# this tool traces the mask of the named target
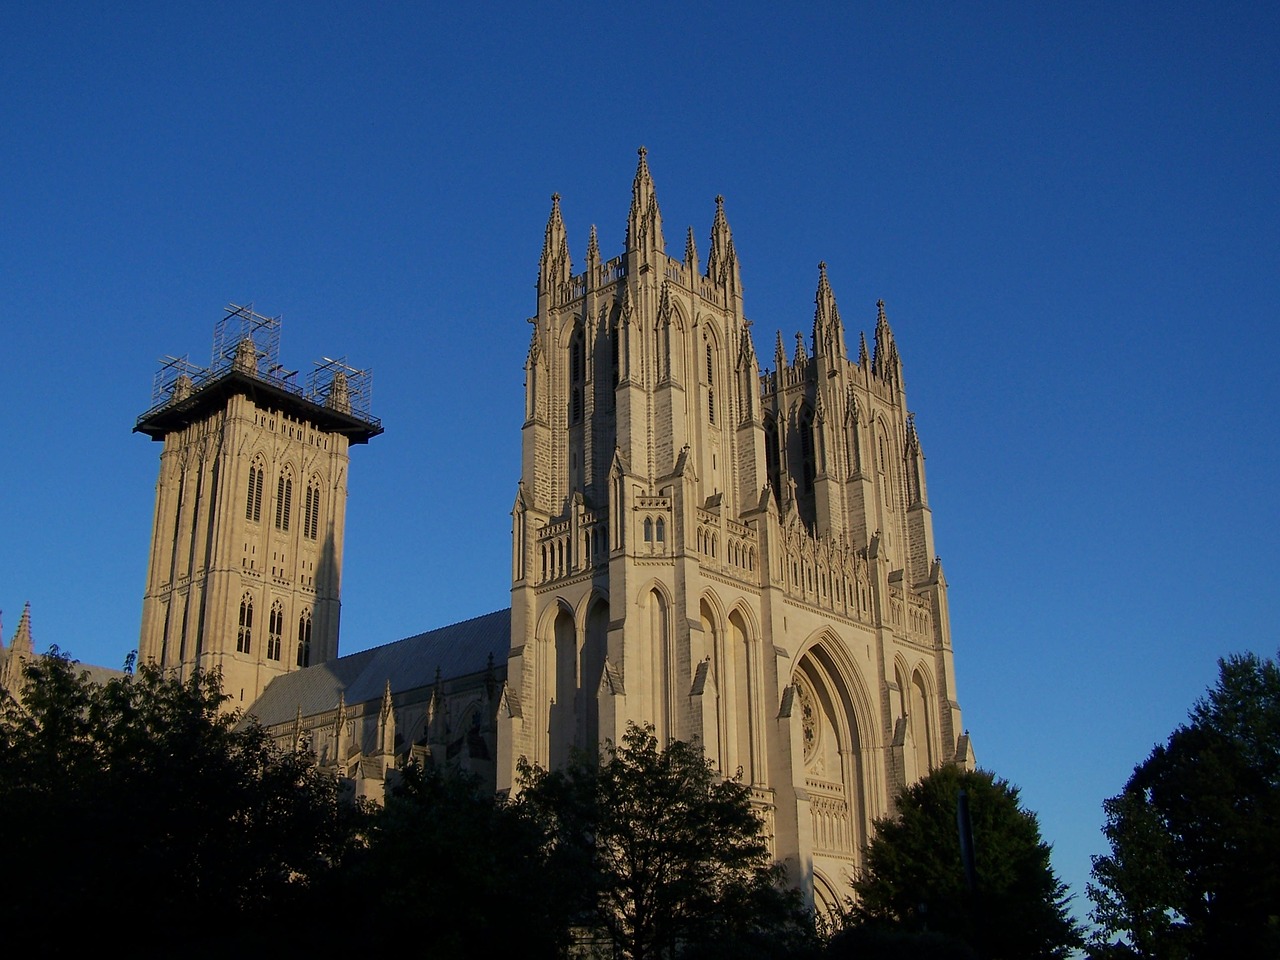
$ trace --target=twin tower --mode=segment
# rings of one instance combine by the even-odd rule
[[[902,362],[882,304],[876,313],[872,351],[861,337],[853,357],[824,265],[819,265],[811,338],[788,354],[779,335],[771,369],[761,369],[745,314],[738,259],[722,198],[718,198],[705,261],[689,231],[681,259],[668,255],[654,181],[641,148],[621,257],[602,260],[593,226],[581,272],[574,271],[557,195],[553,199],[538,269],[537,306],[526,363],[521,476],[514,503],[510,635],[492,638],[499,662],[483,678],[495,789],[512,790],[520,757],[551,767],[624,732],[628,721],[653,724],[660,739],[698,740],[717,769],[750,785],[776,849],[820,904],[838,905],[876,817],[888,814],[895,791],[940,764],[973,762],[955,693],[946,583],[935,553],[920,439],[906,404]],[[333,370],[308,392],[281,383],[261,342],[264,317],[232,310],[236,339],[223,335],[225,364],[194,385],[177,377],[136,429],[165,440],[144,620],[142,653],[168,665],[221,665],[226,690],[250,704],[271,679],[337,657],[338,580],[348,444],[370,440],[382,427],[351,403],[353,370]],[[379,718],[381,742],[411,748],[422,694],[390,678],[365,713]],[[445,686],[462,702],[481,681],[458,676]],[[338,706],[340,718],[360,710],[349,697]]]

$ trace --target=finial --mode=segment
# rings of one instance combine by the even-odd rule
[[[878,316],[878,321],[884,321],[886,318],[883,299],[879,299],[877,302]]]
[[[647,150],[645,146],[641,145],[638,149],[638,155],[643,159],[647,154]]]
[[[715,202],[718,208],[723,208],[725,198],[722,194],[718,194],[715,198]]]
[[[819,262],[818,267],[821,274],[825,274],[827,265],[825,260]]]
[[[551,199],[554,205],[558,205],[561,199],[561,195],[557,192],[552,192]]]

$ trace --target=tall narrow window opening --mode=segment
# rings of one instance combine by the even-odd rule
[[[275,528],[284,531],[288,531],[290,526],[292,487],[292,479],[287,472],[282,472],[278,480],[275,519]]]
[[[237,652],[251,653],[253,610],[253,600],[247,593],[242,599],[239,612],[239,627],[237,637]]]
[[[284,622],[284,616],[282,604],[277,600],[272,606],[269,617],[269,631],[267,645],[267,659],[275,661],[279,661],[281,657],[282,638]]]
[[[310,611],[304,611],[299,618],[297,653],[296,663],[298,667],[309,667],[310,660],[312,633],[312,620]]]
[[[799,426],[802,458],[802,476],[806,493],[812,490],[816,474],[815,454],[813,430],[813,418],[812,411],[806,406],[801,414]]]
[[[260,521],[264,469],[256,463],[250,467],[246,503],[246,519],[255,522]]]
[[[571,423],[580,423],[583,416],[583,387],[585,376],[585,366],[583,336],[581,330],[576,330],[572,337],[570,345],[570,355]]]
[[[318,517],[320,501],[320,493],[318,481],[314,480],[308,483],[306,494],[303,532],[305,537],[312,540],[317,539],[318,527]]]

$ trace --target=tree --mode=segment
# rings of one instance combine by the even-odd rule
[[[331,952],[339,947],[362,950],[369,931],[402,928],[414,930],[426,955],[443,960],[516,954],[524,958],[561,957],[568,938],[567,891],[558,888],[544,861],[544,832],[519,805],[509,804],[482,790],[477,779],[455,768],[411,764],[402,768],[391,783],[383,808],[370,821],[367,849],[347,859],[332,891],[335,913],[362,919],[339,933],[355,939],[335,941],[331,930],[314,944]]]
[[[1017,788],[985,771],[967,771],[948,764],[905,789],[897,799],[897,816],[878,819],[849,906],[848,927],[866,937],[865,927],[915,936],[933,952],[919,951],[920,956],[962,956],[968,949],[984,960],[1067,957],[1082,941],[1080,930],[1068,911],[1067,888],[1051,870],[1049,846],[1042,841],[1035,815],[1019,806]],[[962,858],[957,812],[962,790],[966,798],[972,826],[974,885],[970,885]],[[951,943],[929,941],[925,934],[949,938]]]
[[[1280,850],[1280,666],[1247,653],[1219,661],[1219,682],[1194,705],[1188,719],[1136,769],[1120,794],[1103,802],[1111,854],[1093,858],[1093,881],[1088,887],[1096,928],[1090,950],[1095,957],[1180,958],[1280,955],[1280,876],[1274,866],[1275,851]]]
[[[638,960],[677,956],[793,956],[811,944],[811,926],[795,890],[783,890],[783,867],[774,863],[748,788],[737,781],[720,779],[696,744],[673,740],[661,750],[652,727],[630,724],[620,744],[608,743],[597,768],[580,757],[562,771],[549,772],[522,762],[519,802],[546,829],[551,866],[561,875],[575,877],[581,892],[574,906],[581,925],[603,929],[625,956]]]
[[[151,943],[181,936],[184,954],[215,945],[232,931],[295,905],[339,861],[358,835],[359,812],[339,802],[337,781],[318,772],[308,754],[278,752],[260,726],[241,726],[237,715],[224,712],[219,676],[196,671],[184,682],[148,664],[98,685],[55,649],[25,665],[20,697],[5,696],[0,711],[0,847],[9,876],[21,877],[27,897],[0,898],[6,929],[30,929],[31,910],[38,897],[55,897],[60,914],[76,917],[76,924],[46,925],[45,955],[74,951],[78,937],[93,938],[122,920],[142,931]]]

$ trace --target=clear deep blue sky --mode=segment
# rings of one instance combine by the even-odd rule
[[[208,363],[213,326],[231,300],[283,318],[282,359],[301,369],[325,354],[374,371],[373,406],[387,433],[352,453],[341,648],[348,653],[508,605],[510,510],[518,477],[522,384],[537,261],[552,191],[560,191],[577,270],[594,222],[605,258],[621,252],[637,146],[647,145],[671,251],[680,256],[689,224],[705,257],[716,193],[725,195],[760,358],[772,358],[775,330],[810,332],[818,261],[825,260],[851,342],[874,326],[876,299],[883,298],[903,356],[908,395],[924,443],[937,543],[949,579],[958,694],[980,763],[1020,786],[1083,913],[1090,854],[1103,852],[1101,803],[1182,719],[1228,652],[1277,653],[1277,296],[1280,292],[1280,6],[1260,3],[860,4],[777,12],[777,5],[318,4],[5,4],[0,11],[0,346],[0,606],[6,643],[29,599],[38,650],[55,643],[83,661],[117,667],[136,644],[160,445],[130,432],[163,354]]]

